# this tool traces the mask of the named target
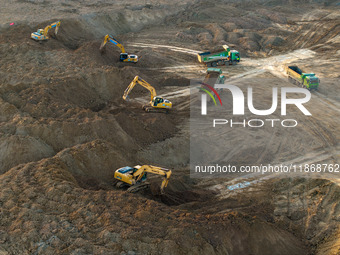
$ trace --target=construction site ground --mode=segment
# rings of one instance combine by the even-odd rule
[[[212,254],[248,255],[301,254],[334,255],[340,254],[340,181],[337,173],[310,178],[294,176],[264,178],[256,175],[246,179],[251,185],[231,191],[228,186],[246,181],[242,178],[208,179],[190,178],[189,166],[190,102],[190,79],[204,79],[206,67],[198,62],[196,54],[205,50],[216,49],[225,44],[241,52],[241,61],[238,65],[221,67],[227,81],[245,89],[260,78],[263,84],[253,89],[259,108],[267,108],[271,103],[271,88],[296,86],[289,83],[283,67],[291,63],[317,74],[321,81],[319,91],[312,91],[312,98],[306,106],[312,114],[289,132],[282,128],[262,129],[254,130],[228,129],[230,150],[221,155],[234,164],[254,162],[310,164],[315,163],[340,163],[340,84],[340,11],[337,1],[283,1],[168,1],[160,0],[140,1],[56,1],[34,0],[0,1],[0,255],[21,254]],[[151,188],[133,195],[114,186],[114,171],[123,166],[133,166],[142,163],[162,166],[171,169],[173,173],[163,196],[158,193],[159,177],[151,177]],[[129,103],[122,99],[123,91],[137,74],[155,87],[158,94],[172,101],[173,108],[170,114],[146,113],[141,106],[149,101],[149,93],[142,87],[133,89]],[[121,41],[129,53],[137,54],[140,58],[137,64],[119,62],[119,49],[108,44],[104,53],[100,53],[99,48],[104,35],[109,33]],[[60,19],[61,25],[57,37],[41,43],[31,40],[30,33],[51,23]],[[301,118],[301,113],[293,108],[291,118]],[[226,102],[231,103],[229,93],[221,93]]]

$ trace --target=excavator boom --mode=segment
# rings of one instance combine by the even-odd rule
[[[157,95],[155,88],[145,81],[138,76],[137,75],[129,85],[124,92],[123,97],[124,100],[127,100],[129,94],[135,86],[137,84],[138,84],[150,91],[151,99],[149,105],[144,105],[143,108],[146,112],[152,112],[150,111],[159,112],[164,112],[164,110],[167,114],[172,107],[172,103],[168,100],[158,96]]]
[[[44,35],[47,36],[48,36],[48,33],[51,28],[55,28],[55,35],[57,35],[60,24],[60,21],[59,21],[52,23],[52,24],[45,27],[44,31]]]
[[[100,47],[100,51],[102,51],[107,43],[108,42],[110,42],[115,45],[121,49],[121,53],[126,53],[124,46],[114,38],[111,35],[107,34],[104,38],[104,40],[101,45]]]
[[[127,100],[129,94],[135,86],[137,84],[141,85],[142,86],[148,90],[149,90],[151,95],[151,100],[150,100],[151,102],[153,98],[157,96],[156,91],[153,86],[152,86],[144,80],[138,76],[135,76],[135,77],[124,92],[123,99],[126,100]]]

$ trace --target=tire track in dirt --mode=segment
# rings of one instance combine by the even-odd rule
[[[307,120],[305,123],[315,135],[321,139],[326,147],[328,147],[335,146],[337,143],[336,139],[331,132],[330,132],[318,121],[315,118],[311,117],[307,119]],[[309,130],[308,127],[307,130]]]
[[[340,112],[340,103],[332,99],[328,98],[324,95],[321,93],[317,91],[314,91],[314,94],[318,95],[319,97],[314,96],[319,99],[318,100],[334,110],[338,112]],[[313,95],[312,96],[313,98]]]
[[[216,196],[222,199],[226,198],[230,196],[230,191],[226,192],[226,187],[231,186],[238,186],[240,190],[270,179],[284,177],[299,177],[297,176],[307,177],[306,174],[308,174],[308,177],[312,177],[314,176],[307,173],[292,172],[288,174],[286,173],[270,173],[264,174],[260,172],[258,173],[251,173],[237,177],[236,177],[231,180],[208,187],[212,190],[220,191],[220,194]],[[274,166],[287,165],[285,166],[296,165],[315,164],[331,159],[336,162],[336,158],[340,153],[340,145],[336,145],[331,147],[327,150],[321,149],[306,154],[285,162],[277,163],[270,164]],[[335,180],[339,177],[337,173],[325,172],[327,173],[322,173],[322,179]],[[316,175],[315,177],[320,177],[320,175]],[[233,189],[233,192],[239,189]],[[246,185],[243,183],[247,183]]]
[[[258,164],[260,164],[263,160],[263,159],[267,154],[269,152],[273,149],[270,148],[275,144],[276,144],[275,137],[276,139],[275,131],[273,131],[270,137],[270,138],[266,143],[265,147],[262,151],[256,162]]]
[[[195,54],[202,52],[200,51],[194,50],[185,48],[168,45],[153,44],[143,43],[131,43],[133,44],[129,44],[129,46],[137,47],[148,48],[163,48],[178,52],[186,53],[192,55],[197,55]]]
[[[144,68],[147,70],[162,70],[166,71],[170,69],[170,70],[183,69],[187,70],[188,69],[198,69],[203,70],[202,65],[196,64],[198,65],[183,65],[173,66],[157,68]]]

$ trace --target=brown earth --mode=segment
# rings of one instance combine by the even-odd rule
[[[274,84],[278,87],[290,86],[282,70],[283,64],[293,62],[305,69],[314,71],[321,80],[320,90],[313,93],[312,100],[307,106],[314,115],[290,132],[280,129],[245,130],[240,138],[240,129],[228,130],[228,142],[230,149],[222,157],[236,165],[257,161],[270,163],[293,162],[298,164],[311,163],[339,163],[339,66],[339,51],[340,13],[337,1],[211,1],[115,1],[7,1],[1,1],[0,39],[0,254],[240,254],[245,255],[284,254],[340,254],[340,232],[339,175],[334,174],[311,179],[303,177],[265,178],[253,175],[248,181],[254,183],[247,188],[231,191],[226,187],[245,180],[235,178],[206,180],[190,178],[189,171],[189,91],[190,78],[204,78],[205,68],[196,62],[196,52],[218,49],[221,44],[227,44],[241,52],[242,60],[239,65],[222,67],[225,76],[244,90],[254,82],[254,77],[266,80],[255,92],[255,98],[264,98],[260,106],[266,107],[271,101],[266,89]],[[137,194],[131,194],[113,187],[115,168],[145,163],[164,166],[174,171],[165,193],[161,196],[156,193],[160,180],[157,176],[151,179],[151,188]],[[122,101],[121,95],[136,74],[142,77],[173,102],[174,108],[170,114],[145,113],[140,105],[149,100],[148,91],[137,87],[131,94],[131,102]],[[128,51],[141,57],[137,64],[118,63],[119,50],[108,44],[104,53],[98,52],[101,41],[106,33],[112,34],[122,42]],[[41,44],[30,39],[30,33],[58,19],[62,22],[57,37]],[[223,101],[231,104],[230,94],[222,93]],[[299,112],[293,111],[292,117],[299,117]]]

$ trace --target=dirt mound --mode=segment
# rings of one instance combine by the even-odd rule
[[[72,19],[72,20],[63,19],[61,22],[61,25],[57,35],[58,43],[60,43],[72,50],[74,50],[78,48],[84,43],[95,38],[95,34],[94,36],[93,31],[83,20],[76,20]]]
[[[0,138],[0,174],[4,173],[11,168],[19,164],[40,160],[40,159],[50,157],[54,155],[54,151],[51,146],[40,140],[35,138],[23,135],[14,135]]]
[[[135,110],[130,112],[122,112],[118,113],[115,117],[118,123],[123,127],[125,132],[136,141],[142,145],[147,145],[153,143],[164,140],[170,137],[177,132],[176,124],[176,120],[172,120],[171,114],[153,113],[147,113],[139,106],[139,111]]]
[[[178,40],[199,43],[201,47],[210,49],[218,44],[236,44],[238,50],[245,54],[253,52],[270,50],[267,39],[273,34],[283,34],[280,42],[278,42],[279,38],[276,39],[272,46],[281,46],[283,41],[288,36],[292,33],[287,29],[283,29],[286,25],[288,21],[286,16],[272,8],[264,9],[262,5],[257,5],[257,1],[248,1],[241,3],[232,3],[227,5],[209,4],[203,7],[202,3],[185,12],[177,15],[176,18],[181,18],[186,20],[185,27],[182,31],[177,33]],[[273,29],[270,34],[265,31],[268,29]],[[172,17],[167,19],[171,21],[176,17]],[[257,13],[253,12],[256,7]],[[269,1],[263,4],[269,4]]]
[[[194,187],[193,183],[187,175],[183,178],[177,177],[173,177],[167,188],[165,193],[159,197],[161,202],[167,205],[173,206],[176,205],[181,205],[194,202],[197,203],[204,202],[208,201],[215,196],[215,193],[209,190],[202,189],[198,189]]]
[[[295,25],[299,28],[296,33],[298,36],[293,37],[295,38],[289,37],[288,39],[292,43],[294,43],[295,47],[312,47],[313,50],[322,51],[320,52],[328,51],[332,51],[334,52],[338,50],[340,43],[339,39],[338,39],[340,31],[339,20],[340,14],[336,17],[332,16],[328,17],[328,15],[319,20],[314,20],[298,23]]]
[[[112,189],[113,177],[114,171],[120,167],[128,164],[132,159],[131,155],[129,152],[129,148],[125,148],[127,152],[125,155],[118,153],[120,145],[110,143],[100,140],[95,140],[95,141],[63,150],[55,156],[67,165],[69,170],[75,178],[80,186],[86,189],[93,189],[108,188]],[[131,147],[130,150],[133,152],[135,144],[131,143]]]
[[[2,231],[0,237],[3,248],[7,251],[21,253],[25,252],[46,254],[51,253],[70,253],[74,252],[89,253],[94,251],[108,254],[112,253],[131,252],[173,253],[190,252],[205,253],[215,250],[220,253],[286,254],[287,250],[291,254],[307,254],[308,249],[287,232],[275,228],[271,225],[251,217],[235,213],[215,215],[203,215],[168,207],[159,203],[142,198],[137,199],[129,193],[118,191],[98,191],[84,190],[79,188],[76,181],[69,172],[67,164],[56,157],[45,161],[15,168],[0,177],[2,188],[0,194],[0,200],[2,204],[2,211],[6,217],[1,217],[1,223],[6,231]],[[22,208],[15,205],[20,201],[25,201]],[[152,244],[158,242],[157,250]],[[162,238],[168,241],[159,242]],[[169,229],[164,232],[165,227]]]
[[[177,77],[172,75],[172,76],[167,75],[158,83],[162,86],[181,86],[186,87],[190,85],[190,80],[182,77],[178,76]]]
[[[7,123],[0,128],[0,130],[9,137],[3,139],[3,149],[8,151],[2,154],[4,162],[2,170],[6,171],[15,164],[38,160],[45,157],[51,156],[64,149],[78,144],[87,143],[97,139],[103,139],[113,144],[120,144],[120,150],[124,149],[126,153],[133,153],[143,146],[171,137],[177,130],[176,126],[179,120],[172,119],[169,115],[152,113],[148,114],[143,111],[140,104],[134,106],[121,99],[122,93],[133,78],[136,72],[134,68],[126,67],[120,69],[116,69],[88,74],[82,73],[70,78],[55,78],[53,82],[32,87],[23,86],[2,86],[2,106],[4,110],[3,121]],[[21,144],[24,151],[14,156],[11,148],[15,148]],[[140,94],[147,99],[147,91],[141,90]],[[26,137],[16,139],[10,135],[21,135]],[[33,150],[25,152],[32,144]],[[8,157],[13,157],[10,162],[6,163]],[[137,89],[135,96],[139,94]]]
[[[297,179],[284,179],[275,183],[274,191],[279,199],[273,202],[275,206],[274,213],[276,221],[286,225],[285,226],[295,232],[305,236],[313,246],[316,251],[320,250],[318,245],[326,247],[320,243],[332,243],[333,241],[327,239],[333,235],[337,236],[338,227],[336,215],[340,215],[339,198],[340,191],[338,185],[331,181],[319,179]],[[335,249],[340,246],[339,239],[335,244],[328,246],[327,251],[324,250],[325,254],[336,254]],[[303,226],[302,231],[300,226]]]

